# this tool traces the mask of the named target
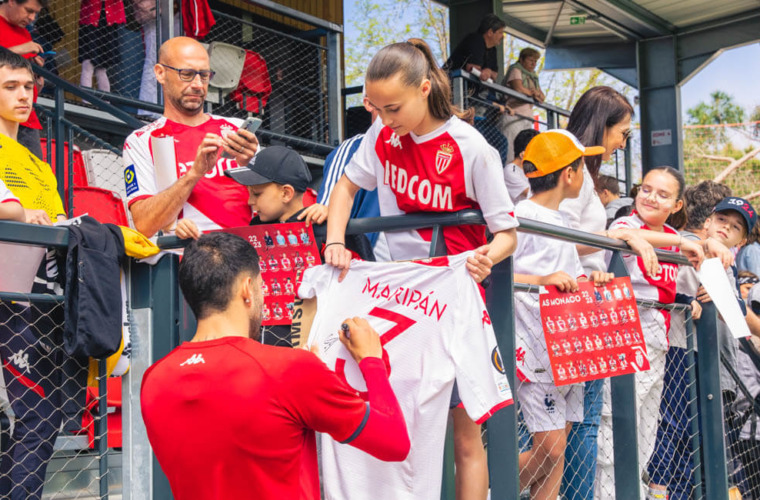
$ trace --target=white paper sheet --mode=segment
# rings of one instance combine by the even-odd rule
[[[176,182],[177,178],[176,155],[174,137],[172,136],[159,137],[151,136],[151,145],[156,175],[157,187],[159,191],[163,191]]]
[[[173,136],[158,137],[152,136],[150,138],[154,164],[156,175],[157,188],[159,192],[165,190],[177,181],[177,173],[176,158],[175,141]],[[166,232],[173,232],[176,226],[176,219],[162,229]]]
[[[704,260],[698,273],[699,279],[734,337],[739,338],[747,337],[751,335],[744,316],[736,298],[736,292],[731,284],[724,268],[718,258]]]

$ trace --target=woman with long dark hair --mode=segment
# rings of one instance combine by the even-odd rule
[[[610,159],[616,150],[625,148],[630,133],[633,108],[624,96],[610,87],[601,86],[592,88],[582,95],[573,109],[566,129],[575,135],[584,146],[602,145],[606,148],[604,154],[585,158],[584,183],[578,198],[565,200],[560,206],[560,210],[568,215],[573,228],[594,233],[604,232],[606,227],[606,211],[596,191],[595,186],[602,162]],[[590,500],[593,496],[597,457],[597,437],[601,420],[603,379],[586,382],[584,397],[584,422],[574,424],[567,443],[565,458],[566,463],[562,488],[562,497],[571,500]],[[606,271],[604,252],[592,247],[579,247],[581,262],[587,275],[593,270]],[[628,239],[630,245],[634,240]]]

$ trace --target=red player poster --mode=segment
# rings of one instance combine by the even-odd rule
[[[593,282],[578,282],[579,290],[574,293],[561,293],[553,286],[546,286],[540,295],[540,313],[555,383],[558,386],[649,370],[649,363],[638,314],[638,310],[629,277],[618,277],[604,287],[595,287]]]
[[[258,252],[262,274],[262,290],[264,297],[262,324],[266,326],[277,325],[290,325],[292,320],[293,303],[301,277],[302,271],[310,267],[321,264],[319,253],[311,227],[307,227],[305,223],[284,223],[252,226],[226,229],[225,231],[242,237],[249,241]]]

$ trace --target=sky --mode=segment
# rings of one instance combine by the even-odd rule
[[[708,98],[710,93],[715,90],[723,90],[734,97],[735,102],[749,112],[756,106],[760,105],[760,48],[760,42],[742,47],[726,50],[682,86],[681,93],[681,103],[683,112]]]

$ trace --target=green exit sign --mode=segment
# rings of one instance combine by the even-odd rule
[[[586,16],[571,16],[570,19],[570,25],[580,25],[585,24],[586,20]]]

